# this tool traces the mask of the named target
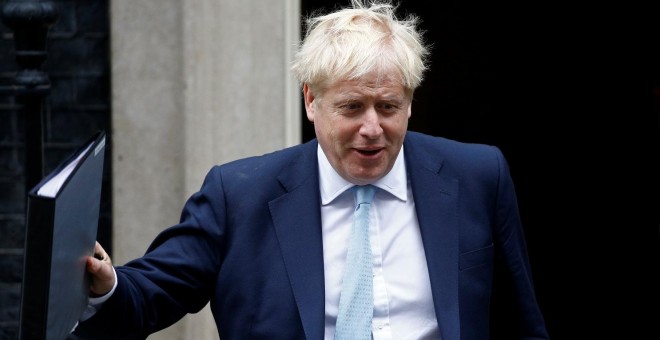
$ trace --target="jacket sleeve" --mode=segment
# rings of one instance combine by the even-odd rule
[[[494,222],[495,258],[496,262],[494,276],[493,298],[491,310],[491,328],[494,339],[548,339],[545,323],[536,299],[525,238],[519,213],[515,190],[507,162],[499,149],[495,148],[496,152],[498,168],[498,179]]]

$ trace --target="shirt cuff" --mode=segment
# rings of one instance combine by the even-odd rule
[[[84,321],[90,318],[102,307],[103,303],[109,299],[112,295],[116,289],[118,282],[117,275],[114,266],[112,268],[114,273],[115,281],[113,286],[111,290],[106,294],[99,297],[90,297],[88,303],[86,310],[82,314],[79,321]]]

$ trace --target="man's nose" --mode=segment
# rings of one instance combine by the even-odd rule
[[[360,134],[361,134],[369,138],[375,138],[379,137],[383,130],[380,125],[380,118],[375,108],[370,108],[365,111],[362,123],[360,130]]]

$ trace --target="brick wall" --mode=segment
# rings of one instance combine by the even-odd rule
[[[83,1],[52,1],[59,10],[58,22],[49,30],[48,47],[48,57],[43,68],[50,75],[52,90],[45,103],[44,118],[44,166],[47,173],[97,130],[102,129],[108,133],[101,211],[98,237],[107,249],[111,249],[110,162],[111,158],[110,101],[109,36],[108,0],[87,0]],[[13,97],[6,94],[0,94],[0,339],[18,339],[20,292],[22,275],[25,222],[24,120]],[[17,69],[15,61],[12,30],[0,23],[0,87],[10,85]],[[1,9],[9,0],[0,0]]]

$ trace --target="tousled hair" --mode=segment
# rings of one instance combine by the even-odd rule
[[[352,0],[352,6],[325,15],[313,16],[306,19],[306,34],[295,56],[291,70],[301,86],[307,84],[314,89],[321,91],[337,81],[357,79],[372,71],[384,72],[397,71],[401,84],[412,93],[422,83],[424,71],[428,68],[427,63],[430,47],[425,45],[421,33],[417,27],[419,21],[418,17],[411,15],[402,20],[398,19],[395,14],[396,6],[386,0],[371,0],[368,4],[363,0]]]

